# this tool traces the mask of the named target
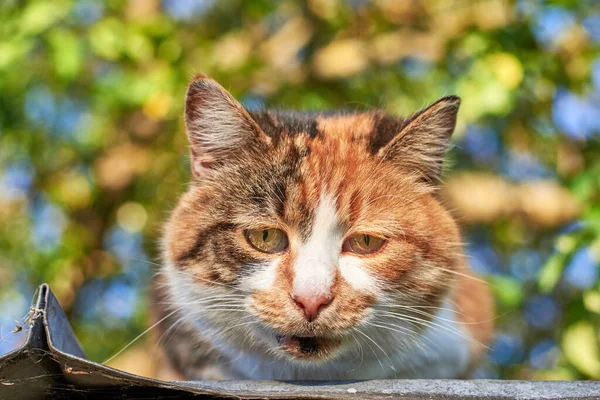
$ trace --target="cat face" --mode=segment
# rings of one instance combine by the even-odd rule
[[[211,333],[215,341],[238,346],[258,346],[275,355],[301,363],[326,362],[350,350],[360,334],[380,326],[386,320],[377,312],[390,304],[437,307],[453,283],[452,269],[460,261],[459,236],[455,223],[433,195],[448,142],[454,128],[459,101],[456,97],[445,98],[407,119],[395,119],[380,111],[344,114],[311,114],[272,112],[250,114],[216,82],[200,76],[190,84],[186,102],[186,125],[191,147],[193,180],[189,190],[180,200],[165,228],[164,252],[170,295],[200,329]],[[412,324],[405,328],[417,334],[423,326]]]

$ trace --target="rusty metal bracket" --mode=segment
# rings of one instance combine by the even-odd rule
[[[63,311],[48,285],[44,284],[39,287],[37,299],[26,320],[30,325],[27,341],[21,348],[0,357],[0,399],[81,398],[146,398],[150,399],[211,398],[231,398],[342,399],[379,399],[383,398],[428,399],[600,399],[600,382],[590,381],[563,382],[559,381],[528,381],[394,380],[338,382],[224,381],[165,382],[133,375],[87,360]]]

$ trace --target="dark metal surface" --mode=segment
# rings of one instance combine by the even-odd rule
[[[600,399],[600,382],[488,381],[432,380],[394,380],[347,382],[284,382],[264,381],[164,382],[133,375],[87,360],[58,302],[47,285],[41,285],[36,302],[27,319],[30,325],[27,341],[21,348],[0,357],[0,399],[81,398],[149,398],[157,399],[194,398],[319,398],[370,399],[392,398],[417,399]]]
[[[81,398],[166,398],[213,397],[205,395],[211,392],[197,389],[182,389],[175,384],[153,380],[129,374],[86,360],[83,352],[62,309],[48,286],[44,284],[40,286],[36,303],[26,320],[31,324],[26,343],[20,348],[0,358],[0,399]]]

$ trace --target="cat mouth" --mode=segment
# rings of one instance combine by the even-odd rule
[[[330,357],[335,349],[338,348],[341,343],[339,339],[330,338],[321,336],[312,335],[296,336],[276,335],[275,337],[280,349],[296,359],[311,360],[325,359]]]

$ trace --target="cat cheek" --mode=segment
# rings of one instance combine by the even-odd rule
[[[275,260],[255,263],[245,266],[244,270],[251,271],[240,279],[240,288],[245,291],[251,292],[258,291],[269,291],[274,287],[276,280],[277,272],[277,268],[281,261],[277,259]]]
[[[371,294],[377,294],[377,281],[368,271],[368,267],[362,260],[357,257],[351,256],[341,256],[339,260],[339,271],[341,276],[354,290]]]

